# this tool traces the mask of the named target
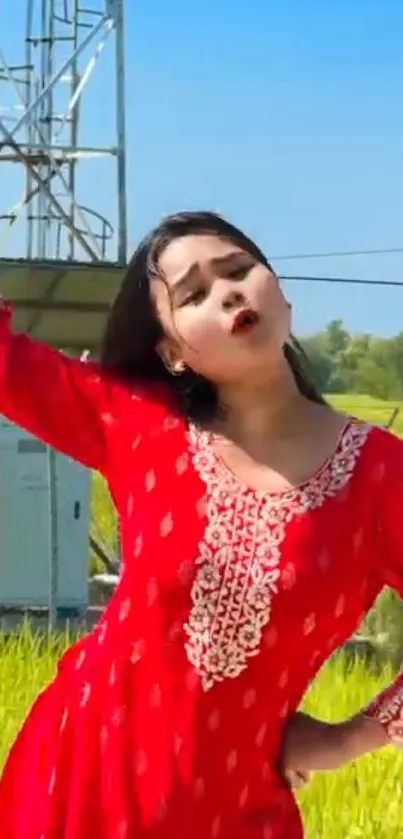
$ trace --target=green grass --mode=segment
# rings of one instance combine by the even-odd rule
[[[50,636],[32,635],[27,622],[18,634],[11,636],[0,634],[0,766],[2,765],[15,736],[28,710],[38,694],[54,675],[56,664],[61,654],[71,643],[68,636]]]
[[[350,415],[356,416],[374,424],[383,425],[387,423],[396,407],[401,410],[392,428],[398,435],[403,436],[403,402],[391,400],[387,401],[364,395],[354,394],[333,394],[328,396],[329,402],[338,410]]]
[[[390,748],[360,760],[338,772],[318,774],[311,783],[299,796],[308,839],[400,839],[403,835],[403,754]],[[7,639],[0,637],[0,765],[2,765],[8,750],[33,700],[53,675],[58,657],[68,644],[68,637],[50,638],[33,637],[26,627],[20,635]],[[357,662],[347,675],[342,657],[337,657],[325,667],[312,687],[304,703],[307,710],[323,719],[334,721],[345,719],[356,711],[394,676],[388,668],[379,676],[367,671],[362,663]]]

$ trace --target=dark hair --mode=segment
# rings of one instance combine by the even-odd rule
[[[162,328],[157,317],[150,292],[150,280],[159,275],[158,260],[165,247],[176,238],[191,235],[211,234],[234,244],[268,267],[269,263],[258,247],[241,231],[218,215],[211,212],[194,212],[190,211],[168,216],[144,238],[134,253],[108,319],[101,352],[101,363],[104,369],[123,380],[158,383],[167,386],[176,399],[180,413],[195,421],[209,420],[218,413],[219,407],[217,389],[211,382],[189,369],[179,376],[174,376],[166,368],[156,350],[157,345],[163,336]],[[323,398],[315,386],[306,355],[296,339],[292,335],[284,347],[284,354],[292,370],[299,391],[310,400],[323,403]]]

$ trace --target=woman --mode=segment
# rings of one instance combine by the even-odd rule
[[[403,589],[403,566],[401,530],[403,446],[394,436],[334,412],[314,389],[303,354],[290,334],[290,309],[261,250],[237,229],[211,213],[185,213],[167,219],[138,247],[110,316],[99,365],[77,362],[10,330],[10,311],[4,307],[0,322],[0,411],[14,422],[106,477],[122,524],[123,575],[98,627],[63,656],[55,681],[38,698],[11,751],[0,786],[0,839],[256,839],[300,839],[303,830],[289,782],[312,769],[329,769],[389,742],[402,704],[400,679],[368,709],[342,725],[328,726],[295,712],[307,687],[326,658],[351,635],[385,583]]]

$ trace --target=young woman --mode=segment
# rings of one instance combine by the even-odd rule
[[[302,827],[290,784],[311,769],[333,768],[398,736],[403,695],[401,679],[353,719],[334,727],[295,713],[307,686],[327,657],[350,636],[385,584],[403,590],[403,444],[390,434],[334,412],[314,389],[303,354],[290,334],[290,311],[276,276],[259,249],[237,229],[211,213],[186,213],[168,218],[146,238],[135,253],[109,319],[100,364],[80,363],[10,330],[10,310],[4,306],[0,316],[0,411],[14,422],[106,477],[122,524],[123,571],[120,584],[96,629],[64,655],[53,683],[39,696],[12,749],[0,785],[0,839],[301,839]]]

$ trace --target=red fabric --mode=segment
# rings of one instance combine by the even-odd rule
[[[403,445],[386,433],[351,422],[345,428],[334,456],[307,482],[292,492],[273,497],[241,486],[214,456],[208,436],[189,433],[162,393],[146,393],[107,380],[96,366],[71,360],[23,336],[12,336],[7,313],[0,318],[0,406],[2,413],[71,456],[106,475],[121,518],[124,566],[121,583],[97,628],[64,655],[55,680],[37,700],[13,746],[0,783],[0,839],[293,839],[302,837],[300,817],[292,794],[276,770],[284,725],[324,660],[352,634],[385,582],[402,587],[398,527],[387,513],[389,496],[395,516],[400,512]],[[386,551],[381,525],[392,536]]]
[[[378,544],[382,555],[386,555],[390,561],[382,567],[384,582],[398,591],[403,596],[403,581],[402,566],[403,562],[402,511],[403,494],[402,490],[403,476],[403,460],[392,439],[388,437],[384,442],[385,452],[385,458],[381,460],[377,467],[378,481],[383,485],[387,484],[387,492],[381,493],[379,500],[379,507],[377,516]],[[374,698],[366,710],[366,716],[377,719],[384,729],[392,743],[399,748],[403,748],[403,673],[400,673],[394,682]]]
[[[399,748],[403,748],[403,674],[399,674],[398,678],[371,702],[365,713],[368,717],[378,720],[384,729],[391,742]]]

